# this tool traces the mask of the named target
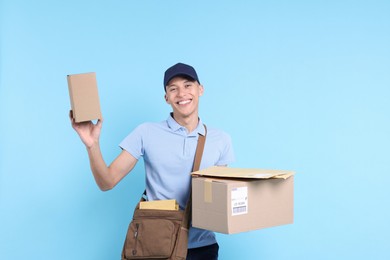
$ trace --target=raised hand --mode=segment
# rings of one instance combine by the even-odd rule
[[[99,139],[103,121],[99,119],[95,125],[92,121],[76,123],[72,115],[72,110],[70,110],[69,115],[70,120],[73,128],[78,134],[80,138],[87,148],[91,148],[92,146],[100,144],[99,143]]]

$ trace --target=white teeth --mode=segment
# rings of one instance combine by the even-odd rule
[[[187,104],[191,101],[189,100],[184,100],[186,101],[181,101],[177,103],[181,105]]]

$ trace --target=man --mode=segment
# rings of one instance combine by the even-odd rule
[[[146,179],[146,189],[148,200],[173,199],[177,200],[181,208],[185,207],[189,194],[191,179],[190,173],[192,169],[198,137],[198,133],[205,134],[205,128],[198,115],[199,98],[204,94],[204,88],[200,83],[198,76],[194,68],[181,62],[166,70],[164,78],[165,102],[171,106],[173,111],[166,120],[159,123],[144,123],[131,132],[120,144],[122,151],[108,168],[103,159],[99,145],[99,139],[102,121],[98,121],[96,125],[91,122],[76,123],[72,119],[72,125],[87,148],[91,169],[97,184],[102,191],[110,190],[133,169],[139,158],[143,157],[145,163]],[[225,166],[233,161],[234,157],[230,137],[224,132],[208,127],[206,141],[202,159],[200,169],[212,166]],[[189,232],[188,259],[205,259],[209,260],[218,259],[218,247],[214,232],[191,227]]]

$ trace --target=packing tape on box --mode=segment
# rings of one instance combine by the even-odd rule
[[[208,203],[212,203],[212,179],[205,179],[204,184],[204,201]]]

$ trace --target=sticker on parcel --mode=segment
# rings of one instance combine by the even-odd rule
[[[231,189],[231,202],[232,212],[232,216],[246,214],[248,213],[248,188],[246,187],[240,187],[236,188]]]

